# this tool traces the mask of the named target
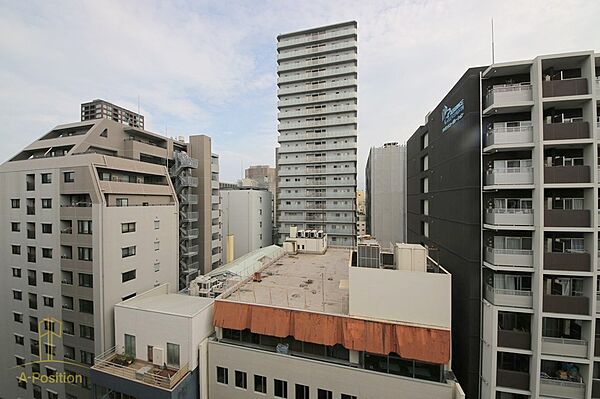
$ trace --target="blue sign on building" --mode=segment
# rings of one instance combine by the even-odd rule
[[[451,108],[447,106],[443,107],[441,116],[443,125],[442,132],[445,132],[461,119],[463,118],[464,114],[465,105],[464,104],[464,99],[461,99],[455,106]]]

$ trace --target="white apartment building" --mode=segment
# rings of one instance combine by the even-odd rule
[[[406,241],[406,230],[407,226],[406,219],[406,146],[395,143],[387,143],[382,147],[371,147],[365,170],[366,182],[366,212],[367,216],[366,225],[367,233],[374,237],[383,245]]]
[[[272,193],[264,189],[239,189],[225,190],[221,189],[220,194],[221,200],[223,243],[222,264],[227,263],[257,249],[272,245]]]
[[[599,179],[598,142],[600,130],[600,54],[585,52],[539,56],[532,60],[495,64],[482,71],[482,122],[481,126],[483,178],[482,199],[483,281],[481,398],[485,399],[560,398],[579,399],[600,398],[600,326],[597,315],[600,310],[598,224]]]
[[[356,192],[357,130],[357,23],[353,21],[284,34],[278,36],[278,140],[280,145],[276,150],[277,188],[277,216],[279,243],[289,236],[290,227],[295,226],[299,229],[321,230],[327,233],[332,245],[354,246],[356,233],[355,198]]]

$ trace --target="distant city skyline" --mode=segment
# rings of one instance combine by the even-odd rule
[[[79,105],[98,97],[135,111],[139,110],[146,118],[146,129],[172,137],[205,134],[212,137],[214,151],[220,155],[222,181],[234,181],[242,177],[244,168],[254,164],[274,164],[274,149],[277,143],[276,90],[276,36],[280,33],[356,19],[359,25],[359,95],[358,188],[364,188],[364,169],[369,149],[391,141],[405,142],[467,67],[491,63],[490,19],[494,17],[496,62],[532,58],[537,54],[600,49],[599,2],[573,1],[566,14],[563,4],[542,1],[522,2],[433,1],[319,2],[318,12],[299,3],[266,1],[258,11],[253,3],[241,2],[164,3],[152,2],[103,3],[45,2],[13,2],[0,0],[0,51],[3,61],[0,67],[0,101],[3,145],[0,149],[0,162],[4,162],[33,140],[60,124],[79,121]]]

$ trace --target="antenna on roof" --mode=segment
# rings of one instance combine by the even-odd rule
[[[495,62],[495,52],[494,33],[494,22],[492,17],[491,22],[491,48],[492,60],[492,64],[496,63]]]
[[[138,93],[138,114],[140,114],[140,96]]]

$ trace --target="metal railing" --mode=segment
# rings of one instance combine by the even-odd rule
[[[531,255],[533,254],[533,250],[521,249],[499,249],[491,247],[486,247],[486,251],[492,254],[507,255]]]
[[[508,174],[517,173],[533,173],[533,168],[532,166],[530,167],[516,167],[496,168],[492,168],[487,170],[486,173],[489,174],[493,174],[504,173]]]
[[[489,208],[491,209],[486,209],[486,213],[493,214],[533,214],[533,209],[523,208]]]
[[[550,343],[561,344],[576,345],[587,346],[587,341],[578,339],[561,338],[555,337],[550,337],[542,336],[542,341],[548,342]]]
[[[565,387],[576,388],[580,388],[585,387],[585,383],[583,382],[568,381],[564,380],[555,379],[551,378],[541,377],[540,379],[540,383]]]
[[[133,362],[140,362],[141,367],[136,368],[119,364],[114,361],[116,357],[123,354],[124,350],[114,347],[95,357],[93,368],[97,370],[132,380],[142,381],[142,382],[168,389],[172,389],[189,370],[188,362],[175,371],[175,369],[169,369],[176,372],[170,376],[163,376],[159,374],[164,369],[155,367],[153,364],[136,360]],[[148,371],[141,371],[144,366],[151,366]]]
[[[494,93],[506,92],[519,91],[531,91],[532,87],[530,82],[522,82],[524,83],[511,84],[495,85],[488,89],[488,95]]]
[[[521,296],[525,296],[527,297],[532,296],[532,292],[531,291],[527,291],[510,289],[504,289],[496,288],[488,284],[487,286],[487,290],[494,293],[494,294],[505,295]]]
[[[527,132],[532,132],[533,130],[533,126],[520,126],[518,127],[502,127],[494,128],[490,130],[487,132],[487,136],[492,136],[496,134],[522,133]]]
[[[283,39],[278,43],[279,47],[304,43],[312,41],[322,40],[327,39],[339,37],[352,34],[356,34],[357,31],[355,27],[351,29],[345,29],[337,31],[333,31],[324,33],[310,34],[300,37]]]
[[[326,126],[337,125],[356,124],[357,120],[355,116],[349,116],[351,117],[339,118],[325,118],[320,120],[304,121],[288,121],[279,123],[278,130],[289,130],[305,128]]]
[[[299,74],[295,74],[291,76],[282,76],[278,77],[277,82],[279,84],[291,82],[298,80],[301,80],[317,78],[345,74],[357,73],[357,66],[349,66],[345,67],[332,69],[327,69],[323,71],[313,72],[308,72]]]
[[[311,115],[317,115],[322,114],[331,113],[352,112],[357,110],[357,104],[353,104],[349,105],[345,105],[333,106],[318,108],[305,109],[300,111],[278,112],[278,119],[304,116]]]
[[[328,94],[321,96],[303,96],[299,98],[293,98],[285,100],[279,100],[277,105],[280,107],[292,106],[302,104],[307,104],[319,102],[330,101],[340,101],[344,100],[353,99],[357,97],[357,92],[342,92],[339,94]]]
[[[324,46],[312,47],[301,49],[285,51],[278,54],[278,61],[283,59],[315,54],[323,52],[345,48],[352,48],[357,46],[357,42],[343,42],[341,43],[331,44],[327,44]]]
[[[350,54],[345,54],[334,56],[325,56],[324,58],[320,58],[309,60],[287,63],[289,64],[279,64],[279,71],[293,70],[294,69],[320,65],[331,63],[350,61],[357,59],[357,53],[352,53]]]
[[[285,95],[294,93],[303,92],[314,90],[320,90],[324,89],[337,88],[347,86],[357,86],[357,79],[345,79],[343,80],[337,80],[334,82],[323,83],[317,84],[302,84],[299,86],[284,87],[277,90],[277,95]]]

